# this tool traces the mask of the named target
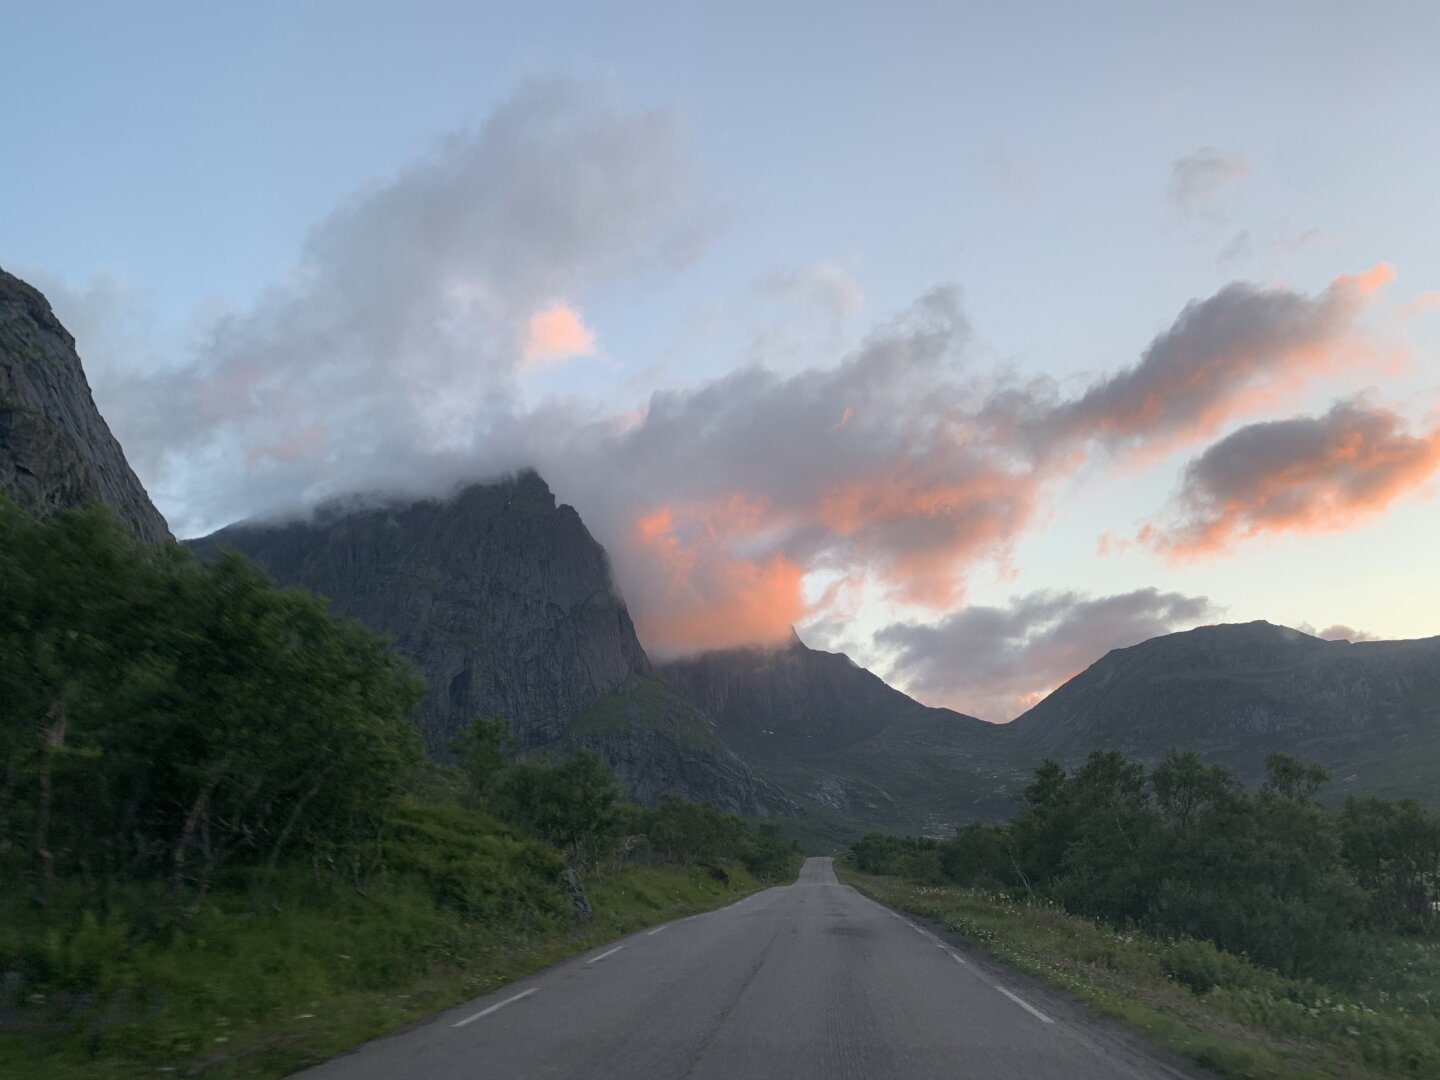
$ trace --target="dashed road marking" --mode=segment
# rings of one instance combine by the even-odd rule
[[[598,962],[622,950],[626,947],[622,945],[611,948],[603,953],[591,958],[585,962],[587,965]]]
[[[963,966],[968,966],[968,962],[954,952],[950,952],[949,954],[952,959]]]
[[[1053,1024],[1053,1020],[1045,1014],[1017,995],[997,984],[992,984],[995,989],[1044,1023]]]
[[[668,924],[667,924],[648,931],[647,936],[653,936],[668,928]]]
[[[504,1000],[486,1008],[462,1020],[452,1024],[452,1027],[461,1027],[481,1018],[491,1014],[512,1003],[536,993],[536,988],[531,988],[514,995]]]

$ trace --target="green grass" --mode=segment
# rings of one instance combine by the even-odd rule
[[[385,870],[358,890],[343,862],[318,874],[309,865],[284,867],[263,902],[255,904],[254,874],[225,881],[190,924],[152,941],[137,933],[158,900],[141,889],[109,896],[106,911],[73,882],[60,893],[48,915],[19,899],[0,908],[0,968],[29,972],[28,1001],[18,1012],[0,1013],[0,1075],[70,1080],[170,1074],[228,1078],[280,1076],[643,926],[730,903],[762,887],[739,867],[728,866],[729,883],[718,882],[706,867],[624,865],[588,875],[584,884],[596,915],[589,925],[576,924],[558,881],[560,862],[552,850],[481,815],[456,808],[409,804],[392,816]]]
[[[1284,978],[1203,942],[1186,939],[1168,942],[1072,916],[1053,906],[1021,902],[1007,895],[861,874],[836,861],[839,877],[879,901],[939,922],[997,958],[1064,989],[1103,1013],[1145,1031],[1156,1043],[1230,1077],[1248,1080],[1309,1080],[1440,1076],[1440,944],[1394,938],[1374,942],[1352,986],[1338,988]]]
[[[710,749],[720,749],[721,745],[702,716],[661,677],[647,675],[633,688],[604,694],[567,730],[566,735],[583,735],[628,733],[638,728],[663,733],[685,744]]]

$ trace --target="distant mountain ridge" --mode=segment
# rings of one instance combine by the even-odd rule
[[[442,756],[454,734],[478,715],[506,718],[524,750],[567,743],[592,746],[607,757],[635,797],[649,802],[670,789],[733,810],[761,814],[785,809],[785,800],[752,778],[744,764],[715,739],[708,720],[682,698],[659,687],[624,603],[613,586],[607,556],[570,505],[559,505],[540,475],[528,469],[498,482],[467,485],[448,498],[342,500],[320,507],[311,517],[289,521],[240,523],[188,544],[202,556],[228,547],[255,560],[280,582],[328,597],[336,613],[351,616],[390,638],[396,651],[412,660],[430,688],[420,718],[428,751]]]
[[[1234,765],[1243,775],[1255,776],[1267,752],[1279,750],[1326,765],[1343,780],[1353,775],[1360,784],[1398,791],[1421,760],[1440,760],[1440,637],[1399,641],[1326,641],[1290,628],[1259,622],[1201,627],[1112,651],[1011,723],[1019,748],[1073,762],[1095,749],[1116,749],[1143,760],[1156,760],[1172,747],[1195,749],[1207,758]]]
[[[660,663],[657,668],[693,702],[716,721],[718,734],[735,750],[763,755],[830,752],[877,735],[895,723],[935,715],[948,717],[959,726],[979,730],[984,721],[945,709],[932,709],[905,695],[843,654],[810,649],[793,630],[787,643],[775,646],[750,646],[712,651]]]
[[[134,534],[146,543],[159,544],[172,540],[168,526],[126,460],[123,451],[96,407],[72,336],[56,318],[43,294],[0,268],[0,491],[28,510],[43,514],[89,504],[107,505]]]
[[[1010,741],[1004,731],[971,716],[917,702],[842,654],[810,649],[793,633],[786,644],[717,650],[657,664],[657,670],[715,721],[716,737],[799,803],[832,818],[837,836],[879,824],[905,831],[941,831],[976,814],[989,817],[1002,815],[1019,780],[1002,755]]]
[[[1382,642],[1329,641],[1263,621],[1202,627],[1113,650],[1008,725],[990,725],[951,710],[926,708],[843,656],[806,648],[795,635],[784,646],[725,650],[662,663],[656,668],[715,720],[716,735],[761,773],[799,801],[850,824],[943,834],[964,819],[1008,817],[1034,766],[1047,757],[1075,766],[1095,750],[1118,750],[1135,759],[1155,763],[1172,749],[1192,749],[1254,783],[1262,777],[1267,754],[1278,751],[1322,764],[1333,773],[1332,799],[1348,791],[1409,796],[1440,803],[1440,638]]]

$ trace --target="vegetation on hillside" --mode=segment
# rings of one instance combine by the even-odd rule
[[[1325,810],[1316,800],[1327,778],[1322,770],[1277,753],[1267,763],[1268,780],[1251,793],[1220,766],[1205,766],[1191,753],[1174,753],[1150,772],[1115,753],[1097,752],[1071,774],[1049,761],[1037,769],[1018,813],[1004,825],[969,824],[945,840],[869,835],[854,845],[847,859],[879,896],[941,920],[985,947],[1163,1035],[1168,1044],[1239,1076],[1349,1076],[1359,1065],[1380,1075],[1432,1075],[1440,1070],[1440,818],[1409,800],[1349,798],[1340,811]],[[1319,1067],[1333,1057],[1337,1071]]]
[[[401,790],[420,753],[406,714],[421,694],[417,679],[368,630],[329,618],[320,600],[274,587],[251,565],[234,555],[201,565],[176,547],[140,550],[106,511],[72,511],[41,521],[7,505],[0,512],[0,769],[0,851],[11,886],[25,882],[35,903],[47,905],[59,879],[77,877],[103,899],[122,882],[146,882],[156,887],[156,922],[191,914],[219,870],[236,857],[260,861],[271,869],[286,852],[340,860],[373,846],[384,809]]]
[[[70,511],[42,520],[0,502],[0,834],[0,1072],[39,1076],[120,1076],[162,1068],[209,1075],[275,1075],[649,921],[714,906],[793,872],[799,856],[776,831],[673,798],[650,810],[628,804],[609,769],[591,753],[517,760],[503,721],[477,721],[457,745],[458,769],[425,763],[409,715],[424,689],[408,668],[362,625],[332,619],[321,600],[276,586],[238,555],[201,563],[179,548],[141,548],[103,511]],[[582,872],[592,918],[583,923],[568,868]]]

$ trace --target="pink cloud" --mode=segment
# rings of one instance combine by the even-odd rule
[[[572,358],[593,356],[596,352],[596,341],[593,333],[584,323],[578,311],[563,302],[557,301],[531,315],[526,324],[522,348],[522,362],[529,367],[562,362]]]
[[[1218,554],[1252,538],[1273,533],[1339,531],[1374,517],[1402,496],[1419,491],[1440,467],[1440,427],[1412,435],[1402,417],[1388,409],[1353,399],[1339,402],[1323,417],[1304,416],[1249,425],[1220,440],[1188,464],[1176,503],[1178,519],[1168,525],[1146,525],[1137,538],[1161,554],[1180,559]]]

